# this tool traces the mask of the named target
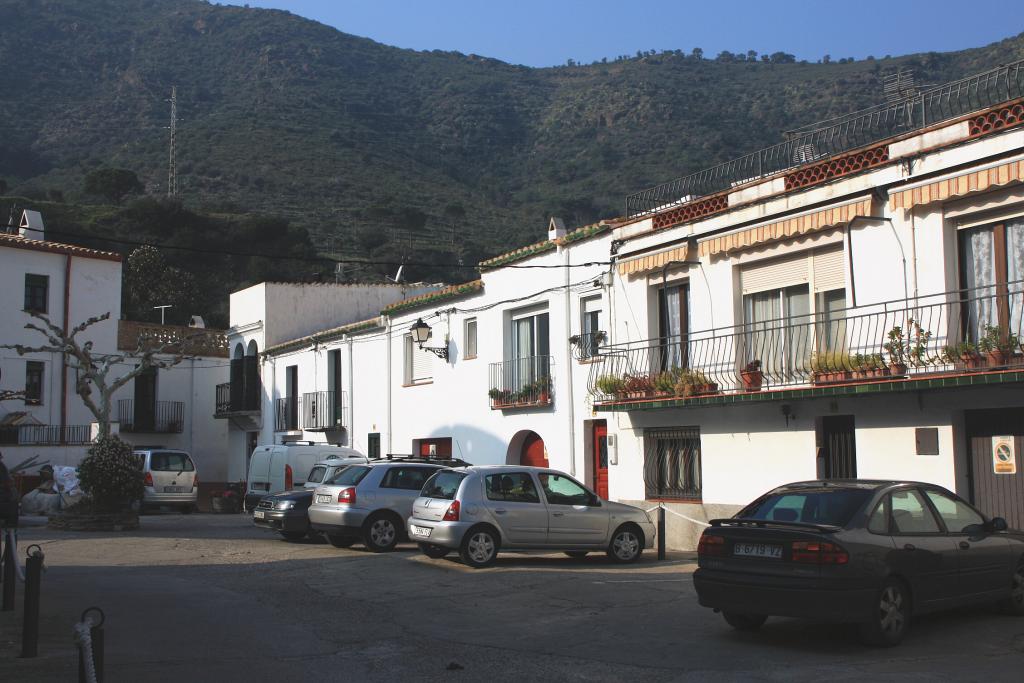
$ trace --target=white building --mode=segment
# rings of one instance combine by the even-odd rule
[[[1017,455],[1024,432],[1022,317],[1024,290],[1024,117],[1024,71],[1019,63],[858,114],[853,119],[714,169],[629,197],[630,216],[613,231],[618,244],[611,343],[591,367],[590,390],[617,440],[618,464],[611,469],[610,495],[617,500],[665,501],[676,511],[698,520],[732,513],[772,487],[795,480],[844,477],[923,480],[948,487],[1019,528],[1024,525],[1024,468]],[[673,546],[691,546],[701,526],[670,516]],[[759,374],[743,372],[751,361],[760,361]],[[1004,440],[1010,445],[994,457],[993,446]]]
[[[217,487],[227,480],[225,452],[227,428],[214,420],[214,386],[228,376],[226,335],[221,331],[121,321],[122,260],[120,255],[46,240],[42,218],[36,211],[23,211],[18,234],[0,233],[0,291],[7,293],[0,300],[0,344],[45,345],[44,336],[24,326],[29,323],[41,324],[29,312],[42,313],[66,331],[90,318],[110,314],[108,319],[92,325],[77,338],[93,343],[94,352],[111,355],[137,349],[140,337],[159,344],[198,335],[203,340],[191,358],[176,366],[141,375],[124,386],[113,399],[113,430],[129,443],[182,448],[194,454],[203,487]],[[24,394],[0,404],[0,444],[10,465],[34,455],[55,465],[76,465],[84,456],[95,433],[94,418],[76,392],[76,372],[60,353],[39,353],[20,356],[13,349],[0,349],[0,390]],[[115,377],[130,369],[127,365],[113,369]]]

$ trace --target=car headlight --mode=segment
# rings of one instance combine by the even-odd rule
[[[292,509],[295,505],[294,501],[288,500],[280,501],[275,504],[275,510],[288,510]]]

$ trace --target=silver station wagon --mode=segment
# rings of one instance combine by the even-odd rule
[[[561,472],[544,468],[517,466],[473,466],[441,470],[427,480],[408,520],[408,535],[426,555],[439,559],[455,549],[467,565],[478,568],[491,564],[500,550],[560,550],[577,559],[593,551],[605,551],[613,561],[624,563],[637,561],[644,549],[653,547],[655,527],[643,510],[632,506],[603,500],[574,479]]]

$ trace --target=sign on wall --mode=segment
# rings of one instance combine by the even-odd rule
[[[1017,471],[1015,453],[1014,437],[1012,436],[994,436],[992,439],[993,470],[995,474],[1016,474]]]

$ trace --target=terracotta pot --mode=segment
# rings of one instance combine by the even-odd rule
[[[988,365],[994,367],[1002,366],[1006,364],[1006,357],[1003,351],[998,349],[988,351],[985,355]]]
[[[891,363],[889,367],[891,374],[899,376],[906,375],[908,369],[906,364],[898,363]]]
[[[961,354],[960,358],[967,369],[976,369],[981,367],[983,362],[979,355],[970,353]]]
[[[744,370],[740,372],[745,391],[751,392],[760,391],[763,383],[763,372],[759,370],[749,371]]]

